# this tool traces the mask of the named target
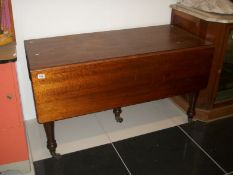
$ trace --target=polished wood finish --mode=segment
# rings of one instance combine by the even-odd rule
[[[172,13],[171,24],[179,27],[185,29],[185,30],[213,43],[215,48],[213,60],[213,63],[211,67],[210,76],[207,88],[201,91],[198,99],[197,106],[199,111],[209,111],[206,113],[201,115],[197,115],[197,117],[203,120],[206,119],[211,119],[215,118],[222,117],[218,115],[214,116],[216,110],[222,110],[222,107],[226,105],[224,104],[216,106],[216,101],[215,101],[219,84],[219,80],[221,73],[227,41],[229,31],[233,28],[233,24],[228,24],[212,22],[205,21],[196,17],[190,15],[183,12],[172,9]],[[180,99],[177,101],[178,98],[175,98],[175,101],[180,104]],[[186,98],[182,103],[188,103]],[[232,101],[229,106],[233,105]],[[201,116],[205,116],[204,118]]]
[[[85,63],[42,70],[34,71],[31,74],[34,92],[38,121],[41,123],[72,117],[85,114],[114,108],[120,106],[125,106],[176,95],[195,91],[204,88],[208,80],[209,69],[211,61],[212,48],[199,48],[193,49],[174,51],[170,51],[164,54],[146,55],[135,57],[129,57],[122,59],[113,59],[104,61],[89,63]],[[45,79],[39,79],[37,78],[44,73]]]
[[[76,64],[86,63],[91,62],[91,63],[96,62],[104,61],[110,58],[121,59],[128,57],[133,57],[148,54],[156,53],[157,55],[163,52],[175,51],[175,50],[192,48],[196,49],[205,46],[209,47],[211,44],[195,36],[191,35],[185,31],[171,25],[166,25],[162,26],[157,26],[111,31],[91,33],[58,37],[30,40],[25,42],[25,45],[30,68],[31,71],[62,66]]]
[[[0,64],[10,62],[16,61],[17,57],[16,59],[16,43],[14,42],[7,45],[3,46],[0,46]]]
[[[228,104],[226,105],[222,105],[212,108],[211,110],[199,108],[197,106],[196,110],[195,108],[196,112],[195,118],[200,119],[198,120],[209,121],[214,120],[219,118],[222,117],[228,116],[233,114],[233,104]],[[172,97],[172,99],[182,110],[187,111],[189,106],[189,105],[185,99],[181,96],[174,96],[176,97]]]
[[[131,105],[181,94],[197,92],[201,89],[205,88],[207,84],[212,60],[213,50],[212,44],[201,39],[185,31],[171,25],[165,25],[163,26],[157,26],[140,28],[75,35],[43,39],[31,40],[25,42],[28,63],[33,89],[38,122],[46,124],[58,120],[110,109],[114,109],[114,114],[118,120],[121,112],[120,107]],[[195,95],[188,113],[190,118],[194,115],[194,110],[196,98]],[[53,145],[53,138],[48,135],[49,144]],[[54,152],[50,145],[50,151]]]
[[[210,44],[178,28],[168,25],[163,26],[151,27],[94,33],[51,38],[26,41],[25,43],[33,87],[38,121],[42,123],[53,121],[85,114],[134,104],[195,91],[204,88],[208,79],[209,69],[211,62],[213,49]],[[44,78],[38,78],[38,76],[44,76]]]
[[[54,122],[52,121],[53,122],[48,122],[43,124],[44,128],[47,138],[47,148],[49,149],[50,153],[53,157],[59,158],[59,154],[56,153],[57,144],[55,138]]]
[[[47,143],[47,147],[50,151],[51,155],[55,155],[55,151],[57,147],[57,144],[55,139],[54,130],[54,122],[46,122],[48,123],[44,123],[44,128],[46,133],[47,139],[48,137]]]
[[[195,92],[189,95],[189,106],[187,112],[188,120],[191,121],[195,115],[196,114],[195,107],[199,92]]]

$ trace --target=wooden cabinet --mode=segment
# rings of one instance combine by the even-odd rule
[[[233,25],[230,25],[227,29],[225,38],[223,52],[224,50],[224,57],[221,72],[221,77],[220,75],[218,90],[216,96],[216,101],[217,103],[221,103],[224,101],[229,101],[233,100]]]
[[[16,47],[14,30],[12,13],[10,0],[2,0],[0,3],[0,61],[0,125],[1,123],[0,132],[0,137],[1,141],[0,148],[0,174],[5,171],[10,170],[18,171],[24,173],[30,171],[30,166],[25,131],[22,113],[17,78],[15,63],[16,59]]]
[[[180,27],[206,40],[210,41],[214,44],[215,48],[213,63],[211,69],[210,76],[207,88],[200,93],[198,102],[197,103],[197,118],[204,120],[209,120],[228,115],[233,114],[233,65],[233,49],[232,45],[233,29],[233,24],[231,23],[211,22],[189,14],[179,10],[173,8],[171,23],[176,26]],[[174,101],[183,108],[186,109],[187,107],[187,102],[186,97],[175,97]]]

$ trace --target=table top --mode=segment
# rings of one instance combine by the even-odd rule
[[[67,65],[106,60],[110,58],[121,58],[129,56],[135,56],[139,55],[171,51],[182,49],[194,48],[211,45],[212,44],[199,38],[177,27],[170,25],[164,25],[160,26],[156,26],[110,31],[71,35],[55,37],[29,40],[25,41],[26,52],[30,70],[37,70]]]
[[[14,42],[11,43],[3,46],[0,46],[0,64],[3,63],[14,61],[16,61],[17,57],[16,59],[16,43]]]

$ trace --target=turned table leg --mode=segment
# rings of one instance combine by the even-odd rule
[[[58,158],[60,155],[56,153],[57,144],[55,139],[54,128],[54,122],[52,121],[53,122],[48,122],[43,124],[46,134],[47,138],[47,148],[49,149],[50,153],[53,156],[51,157]]]
[[[123,122],[123,118],[119,115],[122,113],[121,107],[117,107],[119,108],[115,108],[114,107],[113,112],[115,116],[116,121],[120,123]]]
[[[196,113],[195,110],[196,104],[198,96],[199,93],[197,92],[193,93],[192,92],[189,96],[189,106],[187,111],[188,121],[191,122],[193,118],[193,115],[194,117]]]

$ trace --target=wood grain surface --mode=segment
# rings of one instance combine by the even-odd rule
[[[212,45],[178,28],[169,26],[163,26],[133,29],[85,34],[63,37],[43,39],[27,41],[26,46],[27,57],[29,64],[36,107],[38,122],[43,123],[73,117],[86,114],[135,104],[172,96],[180,94],[198,91],[207,85],[212,58],[213,50]]]
[[[156,26],[112,31],[91,33],[57,37],[32,40],[25,41],[25,45],[30,68],[30,70],[35,70],[54,67],[80,63],[107,59],[112,58],[121,58],[127,56],[158,52],[188,48],[198,47],[211,44],[179,28],[168,25],[164,25],[162,26]]]
[[[11,43],[4,46],[0,46],[0,64],[3,63],[9,62],[16,61],[17,57],[16,59],[16,43],[14,42]]]

